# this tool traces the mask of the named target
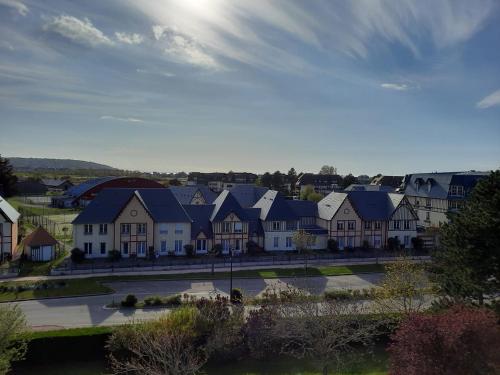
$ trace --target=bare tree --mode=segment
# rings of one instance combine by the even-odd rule
[[[128,335],[127,339],[127,354],[121,356],[111,353],[110,358],[111,366],[114,374],[137,374],[160,375],[192,375],[199,374],[201,367],[206,363],[206,358],[205,353],[194,345],[194,341],[192,336],[185,332],[170,332],[141,329],[134,329],[132,335]]]
[[[394,262],[385,266],[386,273],[378,288],[376,288],[374,297],[374,307],[377,312],[389,314],[396,313],[404,314],[404,316],[421,311],[425,303],[425,294],[429,292],[429,282],[422,264],[413,262],[410,259],[403,257]]]
[[[300,253],[305,252],[307,252],[310,248],[315,242],[315,236],[312,234],[308,233],[303,229],[298,229],[293,235],[292,240],[296,248]]]

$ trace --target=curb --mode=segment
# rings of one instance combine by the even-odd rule
[[[60,296],[46,297],[36,298],[32,298],[18,299],[10,301],[1,301],[0,304],[15,303],[19,302],[36,301],[43,300],[62,299],[73,298],[97,296],[110,295],[115,293],[115,291],[110,292],[97,293],[87,294],[76,295]]]

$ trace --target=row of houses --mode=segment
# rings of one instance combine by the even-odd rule
[[[218,244],[224,253],[234,252],[245,253],[249,242],[269,251],[296,251],[293,236],[300,229],[314,236],[313,249],[326,249],[329,238],[336,240],[340,249],[365,245],[378,248],[386,246],[389,237],[398,238],[407,248],[412,246],[411,238],[415,237],[418,217],[404,195],[377,191],[356,191],[345,193],[332,192],[319,203],[309,201],[287,200],[281,193],[252,186],[231,191],[225,190],[211,202],[200,189],[193,193],[186,194],[179,199],[179,189],[104,189],[73,222],[74,244],[92,258],[107,257],[110,250],[119,250],[123,257],[145,257],[152,252],[161,255],[185,255],[185,245],[192,245],[197,254],[204,254]]]

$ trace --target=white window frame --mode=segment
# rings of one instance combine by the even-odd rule
[[[176,224],[175,227],[175,234],[182,234],[183,232],[183,228],[182,224]]]
[[[92,235],[93,233],[93,225],[91,224],[84,224],[84,235]]]
[[[364,229],[366,230],[370,230],[372,229],[372,225],[370,221],[365,221],[364,224]]]
[[[126,234],[130,234],[130,224],[126,223],[122,223],[121,225],[120,232],[122,235]]]
[[[280,231],[281,229],[281,222],[279,221],[273,221],[272,224],[272,230],[275,231]]]
[[[99,224],[99,235],[107,235],[107,224]]]
[[[232,231],[232,222],[227,221],[223,221],[225,222],[222,222],[222,233],[231,233]]]
[[[147,224],[145,223],[140,223],[136,224],[136,234],[139,235],[146,235],[147,231]]]
[[[183,251],[183,240],[176,239],[175,242],[174,250],[176,254],[181,254]]]
[[[398,220],[394,220],[393,223],[393,228],[396,230],[400,230],[400,221]]]
[[[241,222],[234,222],[234,233],[242,233],[243,231],[243,223]]]
[[[337,231],[343,230],[341,231],[345,230],[345,222],[343,221],[337,221]]]
[[[292,248],[292,246],[293,242],[292,237],[286,237],[286,248]]]
[[[93,244],[92,242],[85,242],[84,245],[84,251],[86,255],[92,255],[93,249],[92,250]]]
[[[167,253],[168,249],[167,245],[167,241],[166,240],[162,240],[160,243],[160,253]]]
[[[197,253],[199,251],[203,252],[207,251],[207,240],[205,239],[197,239],[196,242],[196,249]]]
[[[130,243],[127,241],[122,241],[121,244],[121,250],[124,255],[128,255],[130,252]]]
[[[168,234],[168,227],[167,223],[160,223],[159,226],[159,233],[162,234]]]
[[[356,230],[356,221],[350,220],[348,222],[348,230],[353,231],[351,230]]]
[[[279,246],[279,237],[275,236],[274,238],[273,236],[273,248],[278,248]]]
[[[375,221],[375,226],[374,224],[375,230],[380,230],[381,228],[381,222],[379,221]]]
[[[107,250],[107,243],[105,242],[100,242],[100,254],[102,255],[106,254]]]
[[[137,255],[146,255],[146,249],[147,245],[146,241],[138,241],[136,244],[136,251]]]

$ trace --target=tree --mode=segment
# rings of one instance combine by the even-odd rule
[[[486,178],[478,182],[462,209],[457,213],[449,217],[451,221],[443,226],[441,242],[442,248],[432,253],[432,278],[438,285],[442,294],[451,298],[456,301],[476,301],[482,304],[486,296],[496,292],[500,286],[500,171],[493,172]]]
[[[260,186],[266,187],[270,189],[272,188],[272,177],[270,173],[268,171],[261,176],[259,183],[260,183]]]
[[[292,193],[294,191],[295,185],[297,181],[298,177],[295,169],[293,167],[288,171],[287,175],[287,179],[290,184]]]
[[[320,193],[315,192],[314,187],[311,185],[306,185],[302,191],[301,190],[300,199],[303,200],[307,200],[315,202],[319,202],[323,197]]]
[[[0,154],[0,193],[5,197],[9,197],[13,196],[16,192],[16,188],[17,178],[13,172],[13,168],[8,159],[2,158]]]
[[[398,313],[406,316],[420,311],[424,308],[425,297],[429,284],[423,267],[421,264],[413,262],[407,258],[402,258],[385,266],[385,275],[375,292],[374,305],[375,310],[381,313],[389,314]]]
[[[356,184],[357,183],[357,179],[351,174],[350,174],[346,176],[342,179],[342,183],[341,186],[343,190],[352,184]]]
[[[272,181],[271,185],[274,190],[278,191],[282,191],[283,189],[284,181],[283,176],[280,171],[275,171],[272,176]]]
[[[180,186],[183,184],[176,178],[172,179],[168,181],[169,186]]]
[[[392,337],[392,342],[389,347],[390,359],[390,374],[401,375],[479,375],[497,374],[500,367],[500,355],[498,349],[500,345],[500,330],[494,313],[485,309],[469,308],[459,306],[435,315],[419,314],[411,316],[401,324]]]
[[[18,305],[5,305],[0,307],[0,375],[8,374],[10,368],[11,361],[18,361],[23,359],[26,353],[27,347],[27,334],[28,330],[24,314]]]
[[[319,173],[319,174],[326,175],[336,175],[337,173],[337,169],[336,167],[327,165],[323,165],[320,170]]]
[[[308,233],[303,229],[298,229],[293,235],[292,240],[296,248],[299,252],[299,253],[306,252],[310,249],[310,248],[315,242],[315,236],[312,234]]]

